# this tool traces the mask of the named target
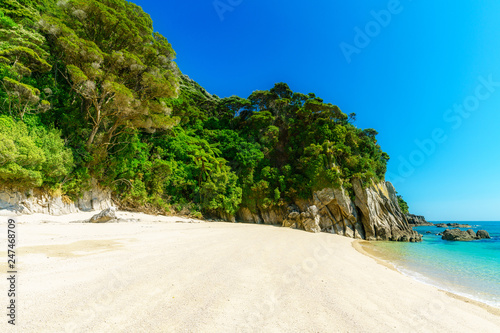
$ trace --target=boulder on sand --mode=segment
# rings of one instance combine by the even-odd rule
[[[116,209],[115,207],[111,207],[106,209],[105,209],[98,214],[95,215],[90,218],[89,222],[92,223],[104,223],[108,222],[112,220],[116,220]]]

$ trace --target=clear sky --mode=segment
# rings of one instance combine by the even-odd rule
[[[247,97],[255,90],[270,89],[275,82],[287,82],[294,91],[305,93],[313,92],[326,101],[337,105],[346,113],[356,112],[356,125],[362,128],[375,128],[379,133],[378,140],[384,150],[391,156],[387,177],[408,203],[413,213],[425,215],[431,221],[476,220],[500,220],[500,18],[500,3],[496,0],[400,0],[339,1],[325,0],[304,1],[292,0],[133,0],[152,16],[155,29],[168,38],[177,53],[177,62],[182,72],[188,75],[212,93],[222,97],[236,95]]]

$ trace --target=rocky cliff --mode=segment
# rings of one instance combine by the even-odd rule
[[[411,226],[432,226],[435,224],[426,221],[425,217],[411,214],[407,214],[405,215],[408,222]]]
[[[388,182],[384,182],[376,184],[372,182],[371,186],[364,188],[359,180],[354,180],[353,185],[355,196],[354,201],[349,197],[344,189],[327,188],[313,193],[313,197],[309,200],[299,200],[285,209],[263,210],[257,208],[255,213],[246,208],[240,209],[235,219],[242,222],[272,224],[280,224],[285,227],[297,228],[311,232],[319,232],[323,231],[358,239],[375,240],[409,241],[413,242],[421,240],[421,235],[412,229],[404,215],[400,210],[397,200],[396,192],[392,184]]]
[[[71,200],[65,196],[50,194],[46,192],[31,189],[31,190],[24,191],[5,189],[0,189],[0,215],[25,214],[43,213],[54,215],[62,215],[81,211],[102,210],[113,206],[110,192],[101,188],[94,181],[90,190],[84,192],[80,198],[76,201]]]
[[[299,200],[285,208],[280,208],[264,210],[256,208],[254,212],[247,208],[241,208],[235,217],[227,216],[225,220],[264,224],[278,224],[284,227],[295,228],[311,232],[328,232],[357,239],[376,240],[407,241],[415,242],[421,240],[421,235],[412,229],[405,216],[400,210],[397,200],[395,189],[390,182],[373,183],[368,187],[363,187],[359,179],[352,183],[355,196],[352,200],[343,188],[327,188],[313,193],[313,197],[308,200]],[[113,206],[110,193],[93,182],[92,189],[84,193],[80,199],[73,201],[66,197],[30,190],[25,192],[6,190],[0,190],[0,215],[44,213],[55,215],[61,215],[81,211],[102,210]]]

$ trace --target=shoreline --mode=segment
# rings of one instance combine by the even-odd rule
[[[492,314],[500,317],[500,307],[496,307],[478,300],[473,299],[469,297],[458,294],[451,291],[445,290],[433,284],[423,282],[413,277],[402,272],[392,263],[390,258],[385,257],[380,253],[373,250],[370,246],[371,242],[364,240],[354,240],[352,244],[353,248],[362,254],[371,258],[375,260],[377,263],[397,272],[402,275],[418,282],[425,285],[431,286],[437,289],[441,292],[452,298],[462,301],[466,303],[473,304],[482,308]]]
[[[138,331],[159,332],[198,331],[281,332],[285,331],[346,332],[378,332],[415,330],[435,332],[450,331],[459,326],[466,332],[498,332],[500,317],[486,308],[445,294],[437,289],[414,280],[385,265],[380,265],[376,259],[355,249],[359,241],[327,233],[310,233],[293,229],[256,224],[209,222],[173,216],[156,216],[119,211],[117,215],[124,222],[112,223],[71,223],[88,218],[97,212],[61,216],[37,215],[18,216],[19,226],[19,327],[23,332],[86,331]],[[6,282],[0,280],[0,290],[6,290]],[[63,306],[72,310],[62,311]]]

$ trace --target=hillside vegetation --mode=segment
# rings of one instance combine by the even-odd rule
[[[73,198],[89,187],[91,178],[110,189],[123,208],[161,213],[178,212],[212,216],[232,215],[241,207],[266,209],[286,205],[297,198],[309,198],[316,189],[343,186],[350,191],[352,178],[380,181],[384,179],[388,157],[377,143],[375,129],[358,129],[352,124],[356,115],[346,115],[336,106],[325,102],[313,93],[305,94],[294,92],[284,83],[278,83],[268,91],[256,91],[246,98],[236,96],[221,98],[211,94],[179,71],[174,61],[175,52],[165,37],[154,31],[151,18],[134,4],[123,0],[16,1],[0,0],[0,181],[2,185],[23,190],[37,187],[60,191]]]

